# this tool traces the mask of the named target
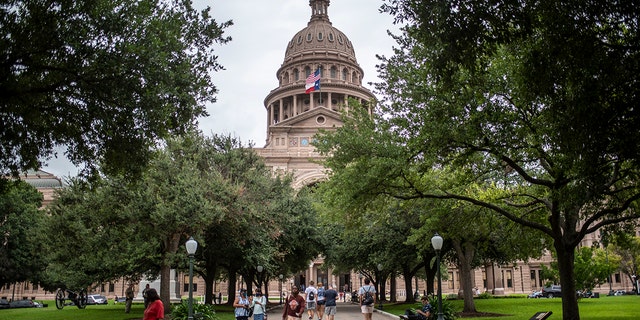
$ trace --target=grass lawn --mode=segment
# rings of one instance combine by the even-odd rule
[[[488,317],[476,318],[483,320],[518,320],[531,318],[536,312],[547,311],[552,311],[553,315],[549,319],[562,319],[562,308],[561,299],[557,298],[547,299],[503,298],[496,299],[475,299],[477,312],[495,313],[506,315],[498,317]],[[634,320],[640,318],[640,296],[634,295],[629,295],[625,296],[601,296],[601,298],[587,299],[580,300],[579,305],[581,319],[588,320]],[[411,305],[384,305],[384,311],[398,315],[403,314],[405,309],[410,307],[415,308],[420,308],[420,304],[415,304]],[[457,310],[462,310],[463,300],[453,300],[453,305],[457,307]]]
[[[0,310],[0,320],[80,320],[84,319],[99,320],[138,320],[143,318],[143,303],[134,303],[130,314],[124,314],[124,304],[89,305],[83,311],[73,306],[67,306],[61,310],[57,310],[53,301],[44,301],[50,306],[46,308],[14,309]],[[553,315],[549,319],[562,319],[562,312],[561,299],[557,298],[551,299],[500,298],[496,299],[475,299],[477,312],[502,314],[506,316],[475,318],[482,320],[515,320],[528,319],[537,312],[544,311],[552,311]],[[579,303],[579,308],[582,320],[634,320],[640,318],[640,296],[632,295],[625,296],[603,296],[597,299],[582,299]],[[403,314],[406,308],[419,308],[421,304],[384,304],[384,311],[398,315]],[[215,307],[219,320],[234,320],[233,308],[224,305]],[[463,300],[453,300],[453,304],[458,310],[462,310]],[[381,316],[374,316],[378,320]]]

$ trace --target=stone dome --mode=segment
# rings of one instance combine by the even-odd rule
[[[333,51],[342,56],[343,54],[348,60],[356,61],[355,52],[352,43],[345,34],[333,26],[329,19],[327,9],[331,0],[310,0],[310,5],[312,9],[312,15],[307,27],[297,32],[288,44],[285,54],[285,61],[289,61],[294,57],[306,53],[316,51]]]

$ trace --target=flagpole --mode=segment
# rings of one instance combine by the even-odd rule
[[[322,85],[319,86],[320,102],[321,107],[323,102],[322,99],[321,89]],[[321,70],[321,66],[319,66],[318,69],[320,72],[319,71],[320,78],[321,80],[321,74],[322,74]]]

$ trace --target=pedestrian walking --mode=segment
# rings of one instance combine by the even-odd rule
[[[291,294],[287,298],[285,302],[285,308],[284,306],[283,311],[282,320],[300,320],[304,312],[305,306],[305,298],[300,295],[297,287],[292,285],[291,290]]]
[[[365,320],[371,320],[373,312],[373,307],[375,303],[376,290],[374,286],[370,284],[371,282],[370,278],[365,278],[364,283],[366,284],[360,288],[358,292],[359,299],[361,310]]]
[[[324,294],[325,298],[325,307],[324,312],[327,316],[327,320],[334,320],[337,310],[337,305],[336,300],[338,297],[338,293],[334,288],[334,287],[330,285],[328,290],[326,290]],[[322,320],[324,319],[319,319]]]
[[[241,288],[238,295],[235,299],[233,305],[235,309],[234,312],[236,320],[248,320],[249,314],[250,301],[247,295],[247,289]]]
[[[325,311],[325,290],[324,286],[322,282],[318,282],[317,293],[317,301],[316,312],[318,320],[323,320],[324,315]]]
[[[313,320],[314,318],[315,312],[317,305],[317,300],[318,291],[314,286],[314,281],[309,281],[309,285],[305,290],[306,310],[307,308],[308,314],[308,318],[309,320]]]
[[[149,288],[146,293],[147,295],[148,307],[146,307],[144,313],[143,320],[164,320],[164,306],[156,290],[157,289]]]
[[[253,309],[253,320],[263,320],[265,314],[267,301],[265,296],[262,293],[260,288],[259,288],[255,290],[255,295],[251,301],[251,305]]]

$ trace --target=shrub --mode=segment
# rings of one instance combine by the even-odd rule
[[[212,305],[206,304],[201,304],[195,303],[192,305],[193,309],[194,319],[211,320],[219,320]],[[173,306],[171,314],[171,320],[188,320],[188,304],[186,300],[182,300],[181,303]]]
[[[484,292],[480,294],[477,297],[477,299],[491,299],[494,297],[488,292]]]
[[[457,314],[453,305],[449,300],[443,299],[442,303],[443,315],[444,320],[453,320],[458,318]],[[438,304],[437,297],[433,296],[429,300],[433,310],[428,320],[436,320],[438,316]]]

